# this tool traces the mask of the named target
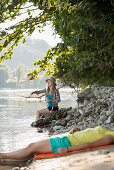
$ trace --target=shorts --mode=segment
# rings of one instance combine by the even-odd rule
[[[53,153],[59,153],[57,152],[59,148],[63,148],[72,146],[68,138],[69,137],[63,136],[65,137],[60,137],[50,138],[50,143],[51,149]]]
[[[53,111],[57,111],[58,109],[58,107],[48,107],[48,110],[51,111],[52,110]]]

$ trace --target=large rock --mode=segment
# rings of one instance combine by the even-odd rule
[[[106,121],[106,123],[114,123],[114,115],[113,115],[109,116],[109,117]]]
[[[114,103],[113,103],[110,108],[110,110],[114,112]]]
[[[103,121],[107,120],[107,116],[103,115],[101,117],[100,115],[100,120]]]
[[[86,106],[91,102],[89,100],[84,100],[84,106]]]
[[[62,126],[54,126],[53,129],[55,131],[65,128]]]
[[[78,97],[77,101],[84,102],[85,99],[89,100],[87,99],[94,98],[95,97],[93,92],[91,88],[88,88],[86,89],[82,92],[77,95],[77,99]]]

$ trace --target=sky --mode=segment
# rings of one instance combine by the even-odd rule
[[[58,43],[62,41],[61,40],[59,36],[60,35],[55,35],[57,36],[53,35],[54,31],[52,30],[51,25],[48,25],[43,29],[46,30],[41,33],[40,34],[38,30],[36,30],[34,31],[31,37],[33,39],[42,39],[46,41],[49,45],[54,46]]]
[[[51,24],[44,27],[44,31],[40,33],[39,32],[37,28],[30,37],[32,39],[41,39],[46,41],[49,45],[53,47],[54,46],[58,43],[62,41],[61,40],[59,36],[60,35],[53,35],[54,32],[52,28],[51,29],[51,25]],[[12,22],[8,21],[4,24],[2,24],[2,28],[8,27],[6,26],[8,25],[12,25],[12,24],[16,22],[14,21]]]
[[[32,39],[41,39],[46,41],[49,45],[53,47],[54,46],[58,43],[62,41],[61,40],[59,36],[60,35],[53,35],[54,32],[52,28],[51,29],[52,25],[51,24],[49,25],[49,24],[43,28],[45,29],[43,30],[46,30],[41,33],[39,33],[38,29],[35,29],[35,30],[31,36],[29,37]],[[21,17],[17,17],[14,21],[9,21],[9,20],[2,24],[1,25],[2,28],[4,28],[8,26],[10,26],[26,18],[27,16],[27,14],[22,14]],[[38,16],[41,11],[39,10],[36,11],[31,14],[34,16]],[[27,6],[25,7],[32,5],[29,3],[25,5]],[[26,11],[22,10],[20,11],[23,13]]]

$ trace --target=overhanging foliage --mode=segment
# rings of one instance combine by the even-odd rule
[[[47,71],[46,74],[52,74],[56,77],[59,78],[68,85],[73,84],[94,84],[113,85],[114,81],[114,68],[113,45],[113,1],[109,0],[75,0],[77,1],[69,0],[28,0],[30,1],[24,0],[23,1],[17,0],[15,3],[15,0],[1,0],[1,23],[8,19],[14,20],[16,16],[22,15],[21,14],[22,7],[24,10],[28,14],[28,18],[5,30],[1,30],[1,42],[0,49],[2,50],[7,47],[8,47],[7,51],[1,56],[0,60],[9,59],[12,57],[12,51],[15,45],[18,45],[19,40],[23,38],[25,42],[24,33],[30,35],[37,29],[41,30],[45,25],[47,21],[51,21],[56,33],[60,35],[63,43],[59,43],[55,48],[49,49],[46,55],[43,60],[39,60],[34,63],[39,67],[37,69],[28,74],[29,78],[32,79],[36,77],[42,71]],[[33,17],[32,12],[39,10],[40,8],[41,12],[38,16]],[[26,6],[27,2],[31,3],[30,6]],[[55,57],[55,61],[52,63],[54,57]],[[7,33],[10,29],[11,33]]]

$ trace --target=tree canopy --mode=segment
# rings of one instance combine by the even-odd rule
[[[88,84],[92,84],[113,85],[114,81],[114,68],[113,45],[113,1],[111,0],[71,0],[16,0],[1,0],[0,5],[0,22],[2,23],[9,19],[14,21],[18,16],[22,16],[24,12],[28,16],[23,20],[3,30],[2,28],[0,31],[0,43],[0,50],[7,49],[7,51],[0,57],[0,61],[4,61],[4,59],[11,59],[13,54],[12,49],[18,44],[21,38],[25,43],[25,33],[29,35],[33,33],[35,29],[39,29],[41,31],[48,21],[52,23],[55,33],[59,34],[63,42],[56,44],[58,45],[48,50],[46,56],[44,56],[43,60],[39,60],[33,63],[39,67],[28,74],[29,79],[33,79],[38,76],[41,71],[46,71],[46,75],[52,74],[56,77],[62,80],[66,85],[81,84],[87,85]]]

